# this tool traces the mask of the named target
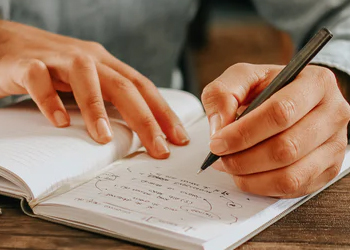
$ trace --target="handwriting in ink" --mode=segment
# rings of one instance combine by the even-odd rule
[[[216,220],[220,220],[220,217],[217,215],[209,211],[204,210],[199,208],[186,206],[181,206],[180,208],[185,211],[193,215],[208,219]]]
[[[180,229],[186,232],[192,229],[193,229],[193,227],[185,225],[181,225],[177,223],[168,221],[168,220],[161,219],[153,216],[150,216],[150,217],[143,219],[147,222],[153,224],[163,224],[174,228],[175,229]]]
[[[227,204],[226,202],[227,207],[232,208],[242,208],[242,205],[233,201],[226,197],[222,196],[220,197],[222,198],[226,200],[227,200]]]
[[[243,205],[235,201],[229,191],[218,187],[207,185],[203,185],[194,181],[175,177],[168,174],[163,174],[158,171],[150,172],[145,171],[141,172],[133,168],[125,168],[123,173],[118,173],[118,175],[109,172],[97,177],[94,184],[99,193],[100,197],[104,197],[108,198],[108,204],[104,204],[105,208],[119,211],[122,207],[130,209],[135,208],[135,211],[153,211],[160,214],[164,213],[169,215],[173,214],[182,218],[193,216],[215,221],[221,221],[225,224],[230,225],[238,221],[238,215],[232,213],[228,209],[238,209],[243,208]],[[93,204],[97,201],[83,201]],[[122,174],[124,178],[117,178]]]
[[[102,188],[101,183],[106,181],[110,182],[111,181],[115,181],[119,176],[116,175],[112,173],[106,172],[106,173],[99,175],[101,176],[96,177],[97,181],[96,180],[95,186],[98,190],[103,191],[103,190],[107,190],[109,188],[103,187]]]

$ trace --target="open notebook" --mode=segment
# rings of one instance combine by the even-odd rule
[[[112,120],[115,137],[112,143],[102,146],[95,143],[86,135],[80,115],[73,105],[69,110],[72,117],[72,127],[65,129],[54,129],[35,108],[26,104],[0,110],[2,121],[0,125],[0,182],[0,192],[6,195],[21,198],[24,212],[32,216],[99,233],[161,248],[174,249],[224,249],[236,247],[303,203],[315,194],[296,199],[285,200],[251,195],[240,191],[228,175],[211,169],[207,170],[200,175],[196,175],[197,170],[208,152],[209,132],[208,124],[200,104],[196,98],[186,93],[173,90],[162,90],[162,93],[187,127],[192,140],[188,146],[182,147],[171,146],[171,157],[166,160],[157,160],[150,158],[143,150],[138,150],[141,146],[137,136],[124,125],[113,108],[109,106],[109,114]],[[350,153],[347,153],[341,172],[329,185],[350,171]]]

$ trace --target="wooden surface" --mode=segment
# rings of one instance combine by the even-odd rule
[[[348,175],[282,219],[241,246],[240,250],[280,249],[284,250],[299,249],[350,249],[350,175]],[[2,215],[0,215],[0,249],[124,249],[129,250],[152,249],[149,248],[75,229],[37,219],[24,215],[20,209],[18,200],[0,196],[0,206],[2,209]]]

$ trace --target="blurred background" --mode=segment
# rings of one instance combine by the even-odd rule
[[[185,74],[185,88],[199,96],[203,88],[222,73],[225,69],[234,64],[240,62],[244,62],[262,64],[287,64],[293,54],[293,46],[287,34],[277,30],[267,23],[260,17],[257,14],[253,6],[249,0],[203,0],[196,17],[191,24],[189,31],[187,46],[186,50],[182,59],[182,63]]]
[[[4,18],[34,26],[56,33],[81,39],[99,42],[116,57],[135,68],[148,77],[159,87],[168,87],[181,88],[195,94],[199,97],[204,87],[230,66],[239,62],[244,62],[260,64],[286,64],[290,59],[294,50],[288,35],[274,28],[263,20],[256,12],[250,0],[156,0],[152,1],[130,0],[26,0],[0,0]],[[188,23],[195,12],[196,15],[189,27]],[[187,40],[183,42],[188,26]],[[200,9],[196,13],[197,3]]]

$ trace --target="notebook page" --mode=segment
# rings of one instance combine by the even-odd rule
[[[123,125],[113,122],[113,131],[115,136],[112,143],[105,145],[100,145],[94,142],[86,132],[84,123],[78,111],[73,109],[69,111],[71,118],[71,126],[64,129],[54,128],[36,108],[19,109],[15,107],[0,109],[0,115],[2,119],[0,133],[0,166],[17,176],[26,183],[34,198],[44,193],[54,189],[61,185],[67,179],[84,173],[91,170],[107,165],[117,158],[126,154],[129,150],[133,136],[130,130]]]
[[[40,207],[60,205],[88,210],[96,213],[96,222],[94,226],[101,228],[105,226],[99,224],[98,213],[102,216],[108,215],[112,218],[124,219],[148,226],[154,227],[174,233],[195,238],[206,241],[221,234],[230,229],[236,228],[253,216],[278,201],[277,199],[256,196],[243,193],[235,187],[233,180],[226,174],[211,169],[207,170],[200,175],[195,174],[209,150],[208,144],[209,140],[208,122],[204,119],[189,129],[192,140],[189,146],[183,147],[172,147],[172,153],[170,159],[161,161],[151,159],[143,154],[131,159],[116,163],[107,172],[84,184],[64,194],[46,201],[35,207],[34,211],[40,213]],[[53,216],[55,214],[45,214]]]
[[[215,239],[213,239],[205,244],[205,249],[225,249],[229,247],[232,248],[238,246],[254,236],[261,231],[298,207],[319,193],[350,172],[350,147],[348,144],[346,151],[345,157],[340,172],[337,177],[332,180],[321,189],[309,195],[297,198],[291,199],[281,199],[277,202],[255,215],[249,220],[240,226],[239,230],[234,230],[236,229],[226,231],[225,234],[221,235]]]
[[[119,120],[120,116],[114,107],[110,105],[107,108],[114,134],[114,138],[111,143],[104,145],[97,144],[90,138],[86,131],[84,122],[76,105],[67,104],[67,109],[71,117],[71,126],[63,129],[53,127],[31,102],[14,107],[0,109],[1,122],[0,127],[0,174],[2,169],[11,172],[28,186],[28,191],[35,198],[51,192],[64,185],[68,185],[80,176],[92,174],[113,162],[138,149],[141,145],[138,137]],[[165,98],[184,123],[193,122],[193,118],[203,116],[203,111],[200,102],[190,94],[174,90],[160,90]]]

